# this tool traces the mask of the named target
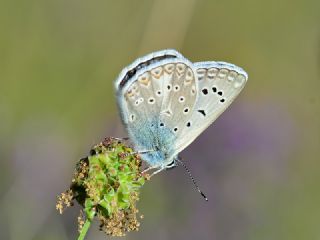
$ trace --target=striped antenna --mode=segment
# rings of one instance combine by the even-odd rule
[[[178,163],[183,166],[186,171],[188,174],[194,185],[197,190],[206,201],[208,201],[208,198],[206,196],[200,189],[192,175],[190,171],[185,164],[185,163],[182,162],[180,157],[178,157],[177,160]]]

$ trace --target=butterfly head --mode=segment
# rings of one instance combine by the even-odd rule
[[[168,152],[166,151],[160,150],[156,150],[154,151],[146,152],[141,154],[141,158],[145,161],[150,165],[157,168],[168,169],[169,169],[173,168],[177,166],[177,157],[175,154],[174,156]]]

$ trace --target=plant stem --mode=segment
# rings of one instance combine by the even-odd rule
[[[83,226],[80,232],[80,234],[77,240],[84,240],[84,239],[91,224],[91,220],[90,220],[87,218],[84,225]]]

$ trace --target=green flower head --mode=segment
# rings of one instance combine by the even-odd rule
[[[140,170],[141,162],[139,156],[132,152],[133,150],[121,142],[112,138],[106,138],[103,142],[93,147],[89,156],[80,160],[77,165],[70,189],[63,193],[58,198],[58,202],[56,208],[62,213],[65,206],[71,206],[74,198],[83,208],[83,211],[78,218],[80,234],[88,228],[91,222],[95,217],[100,220],[100,229],[109,235],[114,236],[123,236],[127,231],[138,230],[139,224],[137,217],[138,210],[135,203],[139,200],[139,192],[148,177],[147,175],[142,175]]]

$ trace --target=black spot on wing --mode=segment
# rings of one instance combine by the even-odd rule
[[[200,109],[200,110],[197,111],[202,114],[204,116],[206,116],[206,114],[205,110]]]
[[[203,90],[202,88],[202,93],[205,95],[209,94],[208,93],[208,91],[205,87]]]

